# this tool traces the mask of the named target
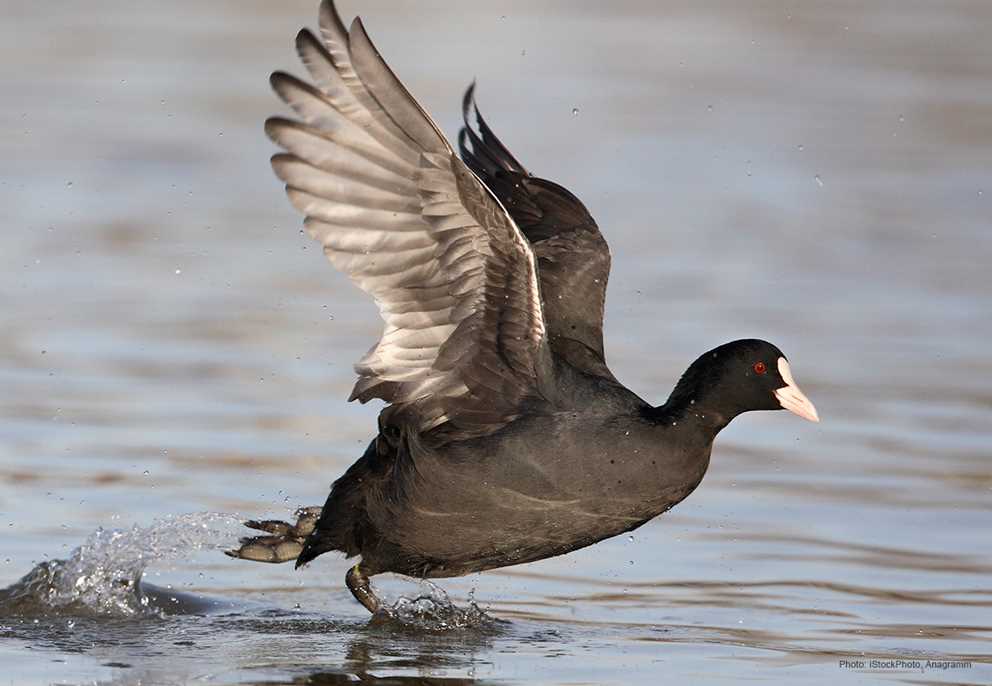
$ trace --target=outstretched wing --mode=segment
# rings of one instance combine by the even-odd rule
[[[273,156],[272,164],[294,206],[306,216],[305,227],[322,245],[331,262],[374,298],[386,323],[380,341],[355,365],[359,378],[350,397],[364,402],[376,397],[387,401],[425,430],[446,424],[459,434],[485,434],[513,419],[529,399],[539,397],[538,384],[548,363],[544,323],[534,255],[529,244],[497,200],[456,155],[435,124],[395,76],[370,41],[359,18],[346,31],[331,1],[324,0],[320,12],[321,41],[306,29],[297,36],[297,49],[314,82],[313,86],[285,73],[274,73],[271,82],[278,95],[297,112],[299,121],[273,117],[265,123],[268,135],[288,152]]]
[[[516,159],[494,134],[480,114],[474,101],[474,84],[466,91],[463,101],[463,126],[458,137],[461,157],[501,202],[517,225],[529,240],[538,259],[538,274],[545,307],[544,312],[550,348],[574,366],[586,372],[613,379],[605,363],[602,332],[606,290],[611,261],[609,247],[587,209],[572,193],[555,183],[532,176]],[[474,111],[479,133],[475,132],[469,120]]]

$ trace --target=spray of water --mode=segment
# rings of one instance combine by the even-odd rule
[[[442,589],[424,579],[421,583],[421,592],[415,597],[400,597],[390,605],[384,606],[371,618],[374,624],[393,624],[408,628],[437,632],[461,629],[486,628],[496,621],[475,603],[474,598],[470,597],[468,606],[463,608],[454,604]]]
[[[240,522],[240,518],[233,515],[216,513],[193,513],[162,518],[145,527],[135,526],[125,530],[98,529],[66,559],[47,561],[39,564],[12,586],[0,591],[0,615],[48,613],[81,613],[123,617],[160,613],[160,609],[141,585],[141,576],[151,562],[184,559],[197,550],[222,548]]]
[[[166,606],[170,614],[182,610],[176,602],[178,595],[140,582],[149,564],[188,559],[195,551],[227,548],[242,525],[240,516],[218,513],[191,513],[159,519],[144,527],[135,525],[129,529],[96,529],[68,558],[41,562],[12,586],[0,590],[0,617],[57,616],[154,617],[162,614]],[[402,596],[382,608],[373,618],[373,623],[433,632],[487,627],[495,621],[471,599],[467,607],[457,607],[439,587],[424,580],[416,597]],[[189,597],[185,603],[189,612],[206,606],[206,599]]]

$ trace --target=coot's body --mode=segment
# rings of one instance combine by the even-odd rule
[[[417,577],[448,577],[560,555],[635,528],[679,503],[698,485],[707,467],[715,426],[690,414],[677,426],[671,416],[629,396],[605,411],[602,406],[523,416],[494,434],[433,447],[430,436],[391,441],[381,434],[335,486],[316,529],[299,559],[304,561],[330,549],[361,556],[365,574],[396,572]],[[678,429],[700,427],[699,432]]]
[[[471,87],[464,97],[460,157],[374,49],[359,19],[346,31],[330,0],[323,0],[319,37],[301,31],[296,47],[315,85],[278,72],[271,83],[300,119],[270,118],[265,130],[286,152],[272,158],[274,169],[329,259],[375,299],[386,325],[379,343],[356,365],[359,378],[350,399],[386,401],[377,435],[361,458],[334,485],[325,506],[303,509],[295,525],[273,521],[247,523],[270,534],[248,539],[231,556],[270,562],[296,560],[298,566],[329,550],[362,557],[345,579],[357,599],[373,612],[379,607],[367,577],[386,571],[421,577],[448,577],[560,555],[635,528],[680,502],[701,482],[716,434],[742,411],[786,408],[815,422],[816,410],[796,386],[783,353],[759,339],[734,341],[707,352],[690,366],[664,405],[653,408],[617,381],[606,364],[601,330],[611,253],[586,207],[564,187],[531,175],[496,137],[476,110]],[[468,121],[474,110],[478,133]]]

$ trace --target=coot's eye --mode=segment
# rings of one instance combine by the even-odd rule
[[[767,368],[764,362],[759,361],[754,364],[753,367],[754,372],[759,375],[766,374]]]

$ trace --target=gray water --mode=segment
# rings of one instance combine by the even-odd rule
[[[633,533],[564,557],[442,583],[459,613],[483,610],[468,626],[448,630],[418,620],[371,623],[342,585],[348,563],[329,554],[302,571],[232,560],[220,553],[240,536],[237,517],[286,517],[295,506],[317,504],[370,437],[377,408],[345,403],[355,361],[380,332],[374,306],[329,265],[304,235],[269,168],[261,121],[281,109],[266,87],[269,70],[298,68],[291,44],[298,27],[315,22],[316,1],[7,3],[0,37],[0,587],[29,580],[0,594],[0,682],[57,683],[566,683],[987,683],[992,681],[992,360],[992,164],[992,5],[985,2],[499,2],[341,2],[345,16],[360,10],[379,49],[451,136],[457,131],[461,89],[476,76],[480,106],[495,130],[532,171],[567,185],[587,202],[615,255],[605,331],[614,373],[643,397],[661,402],[684,367],[701,352],[734,337],[760,336],[781,346],[824,421],[816,426],[779,412],[743,416],[719,436],[708,476],[686,503]],[[440,590],[385,577],[377,585],[402,609],[420,603],[451,612]],[[923,661],[922,668],[854,669],[840,662],[871,659]],[[951,669],[924,666],[927,660],[971,663]]]

